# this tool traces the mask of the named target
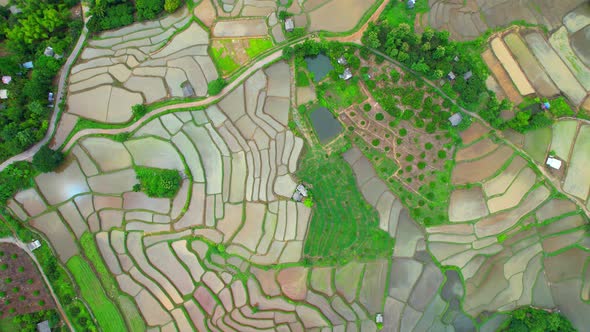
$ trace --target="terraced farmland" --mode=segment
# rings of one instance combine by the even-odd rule
[[[473,207],[466,205],[463,200],[451,201],[450,211],[455,213],[452,225],[430,227],[426,229],[429,250],[442,265],[458,267],[465,281],[465,295],[463,307],[467,314],[476,316],[484,312],[509,310],[518,306],[531,305],[548,308],[559,306],[564,314],[577,326],[584,326],[586,319],[585,314],[590,306],[579,299],[586,297],[586,291],[583,287],[584,273],[577,264],[590,259],[587,249],[589,245],[588,237],[581,227],[587,223],[587,219],[573,203],[555,194],[523,160],[517,153],[512,155],[505,146],[496,149],[507,149],[503,154],[510,157],[497,165],[488,163],[475,166],[479,160],[483,160],[491,153],[486,149],[481,149],[481,155],[473,160],[458,163],[453,172],[454,179],[463,179],[456,184],[468,184],[472,188],[467,197],[482,197],[484,206],[490,211],[476,217],[473,216]],[[474,177],[466,177],[463,173],[471,167],[490,168]],[[456,152],[460,155],[464,150],[473,151],[477,141]],[[480,139],[486,139],[490,134],[485,130],[480,130]],[[573,296],[569,301],[565,296]]]

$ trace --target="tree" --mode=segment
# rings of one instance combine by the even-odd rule
[[[44,145],[34,156],[32,162],[33,166],[39,171],[46,173],[51,172],[57,168],[64,160],[64,156],[62,152],[53,150],[48,147],[48,145]]]
[[[141,20],[148,20],[156,18],[159,13],[163,11],[164,5],[164,0],[136,0],[135,4],[138,18]]]
[[[370,22],[368,27],[366,31],[363,35],[361,39],[362,43],[368,47],[371,48],[377,49],[381,46],[381,42],[379,38],[379,27],[372,22]]]
[[[209,81],[208,88],[208,94],[211,96],[219,94],[227,84],[225,80],[221,77],[217,79],[210,82]]]
[[[293,47],[289,46],[287,46],[283,48],[283,53],[282,55],[283,59],[288,60],[292,58],[294,54],[294,50]]]
[[[137,105],[132,106],[132,112],[135,120],[137,120],[147,113],[147,108],[145,105],[141,104],[135,104]]]
[[[164,7],[164,8],[168,13],[172,13],[176,11],[181,5],[182,4],[182,0],[165,0]]]

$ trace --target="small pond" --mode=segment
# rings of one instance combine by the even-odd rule
[[[310,117],[314,128],[321,143],[325,144],[331,141],[335,137],[342,132],[342,127],[340,123],[332,114],[328,109],[324,107],[320,107],[312,111]]]
[[[314,82],[318,82],[324,78],[333,68],[329,58],[326,55],[320,54],[318,56],[312,57],[305,57],[305,61],[307,65],[308,70],[314,74]]]

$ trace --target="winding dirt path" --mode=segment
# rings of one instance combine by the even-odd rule
[[[12,237],[6,237],[4,238],[0,238],[0,243],[8,243],[13,244],[17,246],[29,255],[29,256],[35,264],[47,287],[56,305],[56,308],[65,323],[68,327],[70,331],[75,331],[75,330],[68,318],[62,306],[51,285],[35,255],[30,251],[26,244],[19,240]]]

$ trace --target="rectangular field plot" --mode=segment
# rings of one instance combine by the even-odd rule
[[[568,169],[566,178],[564,182],[563,189],[567,192],[585,201],[588,195],[590,184],[590,169],[588,166],[590,163],[590,126],[586,125],[581,127],[573,150],[572,155]]]
[[[494,53],[500,62],[504,67],[519,91],[521,95],[526,95],[530,94],[535,93],[535,91],[520,68],[518,64],[514,59],[501,39],[495,37],[491,42],[491,47]]]
[[[514,86],[510,78],[505,70],[494,55],[490,49],[488,49],[482,53],[482,57],[484,61],[491,71],[495,77],[498,83],[501,87],[508,99],[515,104],[519,104],[522,102],[522,98],[519,93]]]
[[[590,71],[576,55],[570,45],[567,31],[565,27],[560,27],[550,38],[550,42],[551,44],[563,61],[568,67],[586,90],[590,90]]]
[[[67,267],[71,272],[80,288],[81,294],[86,301],[103,331],[126,331],[127,329],[124,321],[116,306],[108,299],[103,290],[102,286],[97,278],[95,273],[88,264],[79,256],[73,256],[67,263]]]
[[[504,37],[504,41],[514,55],[530,82],[540,95],[548,97],[556,95],[560,92],[556,87],[535,58],[522,39],[515,33],[510,33]]]
[[[543,128],[539,129],[530,131],[525,134],[525,139],[524,150],[536,161],[540,163],[544,163],[548,147],[551,142],[551,128]]]
[[[559,121],[553,125],[553,136],[551,145],[551,149],[555,152],[557,156],[564,160],[569,160],[571,147],[575,137],[577,130],[578,121],[573,120],[567,121]]]
[[[525,38],[529,46],[533,53],[545,69],[548,74],[555,83],[575,105],[580,105],[586,96],[586,92],[556,53],[539,33],[534,32],[526,35]]]

